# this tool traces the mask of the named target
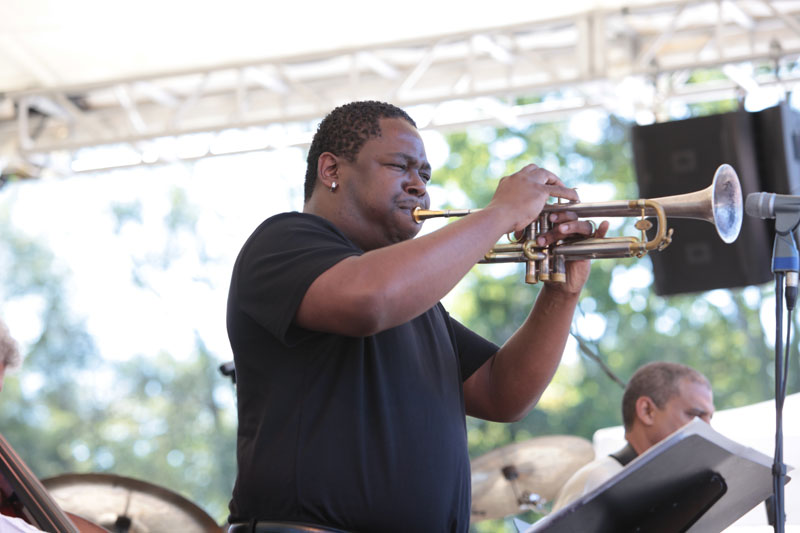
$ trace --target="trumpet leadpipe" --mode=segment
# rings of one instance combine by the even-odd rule
[[[431,210],[428,210],[418,207],[413,210],[412,216],[415,222],[420,223],[425,220],[432,218],[451,217],[461,217],[481,210],[480,208],[468,209]]]

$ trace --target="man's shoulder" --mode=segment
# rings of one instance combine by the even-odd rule
[[[304,261],[312,256],[317,259],[325,254],[335,256],[350,255],[362,253],[349,239],[330,222],[324,218],[314,214],[295,212],[284,212],[269,217],[254,230],[244,243],[237,259],[237,264],[253,264],[253,262],[260,264],[267,260],[271,262],[275,260],[285,261],[292,257]]]
[[[585,479],[589,482],[593,482],[594,486],[597,486],[624,468],[617,460],[610,456],[605,455],[597,458],[586,466]]]
[[[579,469],[569,478],[560,491],[554,503],[553,511],[565,506],[582,496],[593,490],[612,477],[623,468],[621,464],[613,458],[607,455],[596,458]]]
[[[310,225],[316,226],[323,225],[331,225],[323,218],[312,214],[295,211],[288,211],[275,214],[270,216],[259,225],[256,231],[263,228],[275,226]]]
[[[620,463],[613,458],[607,455],[602,456],[596,457],[592,462],[588,463],[575,472],[569,480],[579,480],[584,482],[591,480],[595,481],[600,478],[606,479],[623,468]]]
[[[329,233],[343,236],[336,226],[326,219],[320,216],[309,213],[292,211],[275,214],[266,219],[254,230],[253,235],[257,235],[264,232],[287,231],[307,231]]]
[[[327,220],[316,215],[292,211],[275,214],[262,221],[252,232],[242,248],[246,249],[255,245],[260,247],[267,243],[277,244],[281,247],[294,241],[298,244],[333,235],[339,236],[340,232]]]

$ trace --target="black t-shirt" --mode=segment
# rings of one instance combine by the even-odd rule
[[[234,268],[228,304],[227,324],[236,368],[239,420],[237,453],[238,475],[230,507],[231,521],[282,520],[308,521],[358,532],[423,532],[468,531],[471,488],[462,383],[499,348],[449,317],[441,303],[407,323],[368,337],[356,338],[304,330],[294,323],[295,314],[308,287],[320,274],[344,258],[364,253],[326,220],[310,214],[284,213],[266,220],[245,243]]]

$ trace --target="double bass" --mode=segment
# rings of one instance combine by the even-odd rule
[[[108,530],[78,515],[62,510],[39,480],[2,435],[0,436],[0,481],[6,488],[3,492],[3,507],[10,515],[18,517],[40,530],[50,533],[110,533]]]

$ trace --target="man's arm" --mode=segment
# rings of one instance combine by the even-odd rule
[[[468,271],[506,233],[522,229],[537,218],[548,198],[552,195],[577,201],[574,191],[565,187],[552,173],[534,166],[529,166],[501,181],[491,203],[485,208],[424,236],[374,250],[341,261],[319,276],[310,286],[299,307],[296,317],[297,324],[307,329],[353,336],[366,336],[399,325],[425,312],[447,294]],[[557,229],[546,236],[551,241],[566,236]],[[574,220],[574,214],[559,213],[558,221]],[[588,223],[580,222],[583,234],[590,231]]]
[[[524,417],[537,401],[551,380],[560,362],[566,342],[578,295],[561,296],[549,287],[544,287],[526,321],[503,345],[498,352],[479,368],[464,384],[464,395],[467,414],[483,419],[504,422],[516,421]]]
[[[471,376],[464,382],[464,395],[467,414],[487,420],[506,422],[515,421],[524,417],[537,402],[550,382],[560,362],[569,333],[572,319],[583,286],[588,277],[590,269],[590,261],[569,261],[567,265],[567,280],[566,284],[545,283],[527,319],[499,350]],[[602,222],[595,235],[602,239],[608,228],[608,222]],[[583,222],[570,222],[569,225],[577,225]]]

